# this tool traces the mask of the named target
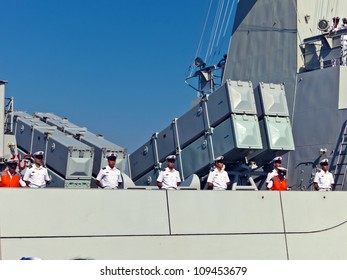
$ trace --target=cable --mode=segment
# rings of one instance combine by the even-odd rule
[[[197,50],[195,55],[192,60],[199,56],[201,50],[202,44],[204,38],[206,33],[206,29],[207,23],[209,19],[212,5],[213,1],[214,0],[211,0],[210,3],[207,14],[205,20],[202,33],[200,37],[200,38]],[[191,76],[193,72],[192,62],[190,65],[190,71],[189,76]]]
[[[219,26],[220,21],[223,8],[224,4],[224,0],[220,1],[222,2],[219,2],[219,8],[218,15],[215,27],[215,29],[213,33],[213,38],[211,47],[210,52],[208,55],[209,55],[209,60],[213,59],[210,57],[214,48],[216,36],[218,32]]]
[[[221,26],[217,41],[218,42],[219,42],[223,27],[225,26],[224,23],[225,25],[225,20],[227,13],[230,2],[229,0],[228,0],[227,5],[225,9],[225,10]]]
[[[223,35],[223,37],[225,37],[227,29],[228,25],[229,27],[229,22],[234,9],[234,6],[237,1],[238,0],[234,0],[231,7],[228,18],[225,28]]]
[[[209,41],[208,46],[204,60],[206,63],[211,49],[212,47],[213,36],[216,29],[217,22],[217,18],[219,17],[216,16],[214,19],[213,25],[211,30],[210,37]],[[222,2],[219,2],[216,14],[217,16],[218,14],[220,9],[221,3]]]

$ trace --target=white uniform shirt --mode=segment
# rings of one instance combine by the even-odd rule
[[[228,184],[230,181],[229,177],[227,172],[223,170],[219,171],[216,167],[216,169],[210,172],[207,181],[208,183],[212,183],[213,185],[213,190],[226,190],[227,186],[227,182]]]
[[[27,169],[23,177],[24,182],[25,181],[29,181],[29,187],[34,188],[42,188],[46,187],[46,181],[50,181],[50,178],[47,171],[47,168],[40,166],[38,169],[34,164],[31,168]]]
[[[316,173],[315,175],[314,182],[318,184],[319,190],[331,190],[331,185],[334,184],[334,179],[332,173],[331,173],[328,171],[324,172],[322,169],[321,171]]]
[[[111,168],[108,164],[107,166],[101,169],[97,176],[96,180],[100,181],[100,182],[105,189],[114,189],[118,187],[119,183],[123,182],[122,181],[121,173],[119,169],[115,168],[117,167]]]
[[[267,188],[270,189],[272,188],[274,183],[273,180],[271,180],[274,176],[270,179],[270,180],[268,184],[267,183]]]
[[[172,170],[171,171],[168,167],[164,169],[166,170],[162,170],[159,175],[157,179],[157,182],[162,182],[162,189],[172,189],[176,190],[177,188],[177,183],[180,183],[181,181],[180,176],[178,171],[174,169]]]
[[[273,169],[272,171],[268,173],[266,180],[266,184],[268,184],[271,180],[273,177],[278,176],[278,173],[276,169]]]

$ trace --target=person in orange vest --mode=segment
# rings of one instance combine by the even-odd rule
[[[7,168],[0,173],[0,187],[25,187],[26,183],[22,180],[20,175],[16,172],[17,165],[17,161],[13,160],[7,160],[6,162]]]
[[[287,189],[288,183],[287,185],[287,180],[285,177],[287,169],[283,167],[278,167],[278,175],[273,177],[272,177],[267,186],[268,190],[273,190],[286,191]]]
[[[278,168],[282,166],[282,157],[278,156],[274,158],[270,163],[274,163],[273,164],[274,169],[270,172],[268,174],[265,182],[265,186],[267,186],[271,179],[273,177],[278,175]]]

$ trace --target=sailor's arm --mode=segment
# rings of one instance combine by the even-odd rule
[[[28,187],[27,183],[21,178],[20,178],[19,182],[21,187]]]
[[[104,168],[100,170],[96,178],[96,185],[99,187],[104,188],[103,183],[102,185],[101,180],[103,176],[103,172]]]
[[[178,171],[176,171],[176,177],[177,175],[176,180],[177,187],[178,185],[179,187],[181,183],[181,179]]]
[[[207,181],[208,187],[212,188],[213,186],[213,173],[211,170],[207,179]]]
[[[273,186],[273,181],[271,180],[267,183],[266,187],[269,188],[267,189],[271,191],[273,189],[271,189]]]
[[[314,179],[314,183],[313,183],[315,190],[319,190],[318,182],[319,176],[319,172],[316,172]]]
[[[30,176],[30,169],[28,168],[25,172],[24,176],[22,177],[24,178],[22,178],[26,185],[26,187],[29,187],[30,181],[29,182]]]
[[[162,170],[159,174],[159,175],[157,179],[157,185],[159,188],[160,190],[162,187],[162,182],[164,177],[163,174]]]

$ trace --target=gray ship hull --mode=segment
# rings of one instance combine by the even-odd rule
[[[19,259],[24,256],[35,256],[44,259],[69,259],[80,257],[99,259],[177,259],[269,259],[273,260],[336,259],[347,259],[347,244],[345,237],[347,233],[347,215],[346,192],[255,192],[245,191],[233,192],[187,191],[109,190],[111,191],[59,189],[0,189],[0,250],[2,259]],[[332,209],[336,210],[332,216]]]

